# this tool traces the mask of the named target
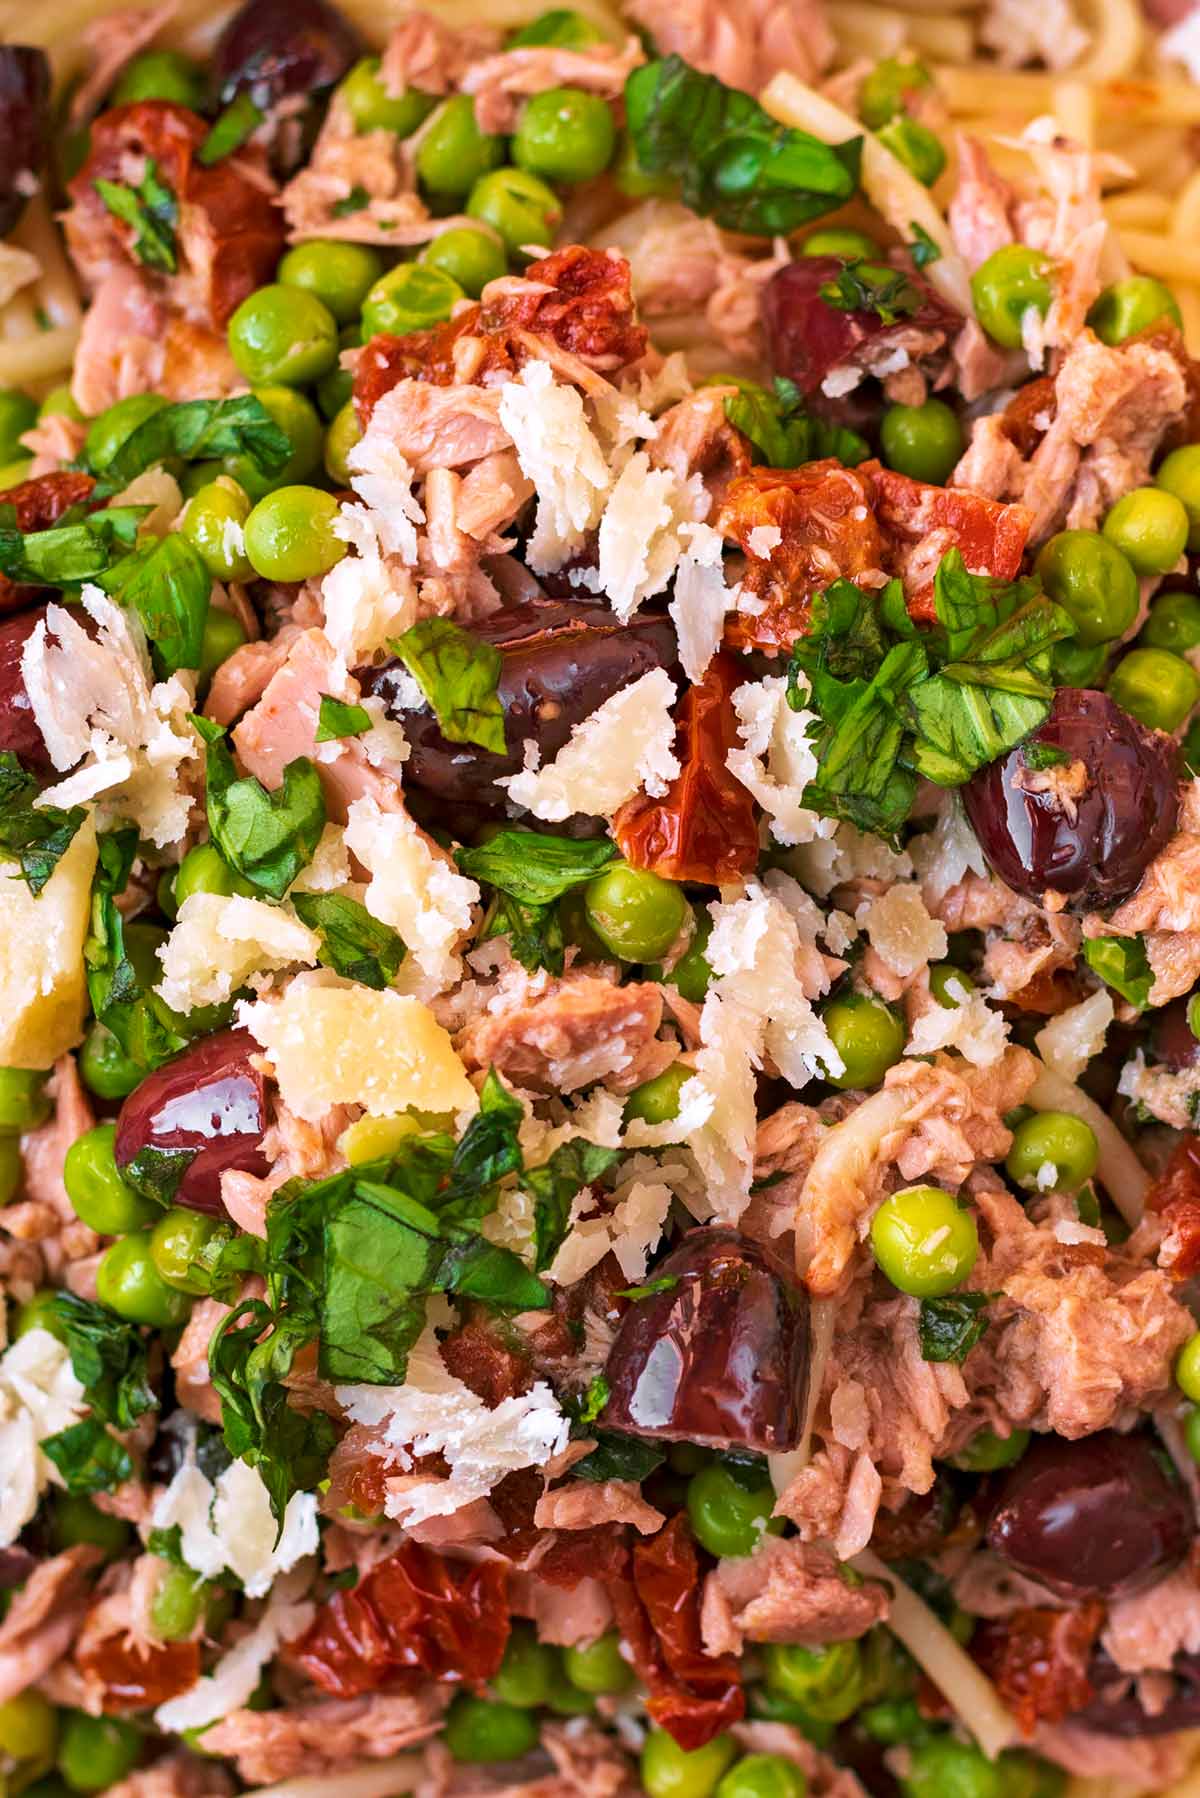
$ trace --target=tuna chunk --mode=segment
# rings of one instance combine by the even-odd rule
[[[705,1649],[708,1654],[741,1653],[744,1641],[797,1643],[812,1646],[856,1638],[887,1617],[890,1604],[884,1587],[874,1582],[851,1586],[831,1553],[798,1540],[765,1535],[752,1555],[722,1559],[706,1579],[702,1607],[702,1627]]]

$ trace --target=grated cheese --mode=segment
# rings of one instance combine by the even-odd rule
[[[894,885],[870,903],[857,917],[872,946],[891,970],[903,979],[914,975],[928,963],[944,957],[948,948],[948,939],[943,925],[930,917],[919,887],[911,883]]]
[[[787,678],[778,676],[745,683],[732,694],[742,746],[731,749],[725,760],[730,771],[752,794],[771,820],[771,833],[780,843],[791,846],[812,840],[821,821],[816,813],[802,805],[804,789],[817,772],[816,755],[806,730],[814,715],[807,711],[794,711],[787,701]]]
[[[39,1327],[27,1331],[0,1356],[0,1547],[9,1547],[35,1514],[41,1494],[50,1483],[62,1484],[56,1468],[38,1449],[39,1442],[78,1421],[87,1410],[83,1386],[74,1373],[68,1349],[48,1331]]]
[[[179,909],[178,918],[159,954],[164,976],[156,990],[172,1010],[187,1012],[194,1008],[226,1002],[254,974],[278,971],[294,965],[315,965],[321,945],[318,935],[306,927],[287,909],[250,898],[197,892],[189,896]]]
[[[664,669],[653,669],[617,693],[575,727],[569,740],[553,761],[539,771],[535,765],[499,781],[514,802],[547,821],[561,821],[576,813],[610,816],[641,788],[656,798],[681,771],[673,750],[676,728],[671,712],[677,689]]]
[[[97,856],[95,830],[89,819],[81,826],[39,896],[34,897],[16,864],[0,861],[0,1066],[44,1069],[78,1043],[83,1033],[86,993],[83,947],[90,923],[91,884]]]
[[[1035,1041],[1038,1052],[1047,1066],[1067,1080],[1074,1081],[1091,1059],[1103,1050],[1107,1028],[1116,1016],[1111,994],[1107,989],[1100,989],[1084,1000],[1054,1017],[1036,1034]]]
[[[845,822],[831,829],[832,820],[824,820],[827,832],[798,847],[790,859],[804,886],[819,898],[826,899],[835,887],[861,879],[876,879],[888,882],[911,879],[914,865],[907,852],[895,852],[882,839]]]
[[[548,1271],[548,1279],[560,1285],[570,1285],[583,1277],[612,1251],[626,1280],[633,1284],[645,1277],[649,1253],[661,1239],[674,1193],[668,1184],[634,1180],[611,1196],[616,1201],[611,1210],[599,1217],[577,1220],[560,1247]]]
[[[212,1483],[189,1456],[155,1503],[152,1522],[157,1529],[180,1528],[180,1550],[187,1566],[207,1579],[217,1579],[226,1569],[241,1580],[248,1598],[266,1596],[277,1577],[319,1548],[316,1493],[296,1493],[289,1499],[278,1535],[267,1489],[257,1470],[236,1459]]]
[[[182,1694],[161,1704],[153,1715],[159,1729],[169,1733],[201,1729],[228,1716],[247,1705],[282,1644],[296,1640],[307,1630],[317,1613],[312,1602],[295,1600],[285,1579],[282,1589],[274,1593],[262,1617],[218,1662],[211,1673],[204,1675]]]
[[[955,1048],[976,1067],[990,1066],[1004,1054],[1009,1032],[1008,1022],[999,1011],[989,1006],[983,994],[950,977],[946,991],[959,1002],[955,1007],[947,1007],[934,1000],[915,1022],[905,1052],[909,1056],[931,1054],[940,1049]]]
[[[498,417],[515,445],[521,469],[539,494],[534,529],[527,545],[526,560],[535,575],[554,571],[582,547],[587,533],[598,525],[603,505],[612,485],[612,476],[600,444],[588,422],[582,397],[574,387],[556,383],[549,363],[531,359],[501,391]]]
[[[328,822],[324,827],[311,861],[301,870],[289,889],[289,893],[300,892],[324,893],[338,890],[349,883],[351,870],[342,827]]]
[[[413,493],[414,469],[392,439],[382,432],[369,429],[347,455],[351,487],[367,507],[380,549],[411,565],[416,563],[418,548],[416,526],[425,522],[424,511]]]
[[[389,638],[401,634],[417,620],[418,606],[415,577],[395,560],[385,560],[380,544],[376,516],[360,504],[343,505],[334,526],[335,534],[357,551],[356,555],[344,557],[325,575],[321,587],[325,632],[345,668],[359,664],[385,647]]]
[[[639,449],[626,461],[607,501],[598,530],[598,563],[594,578],[585,583],[604,594],[623,623],[627,622],[644,600],[665,589],[683,554],[682,526],[695,520],[709,502],[697,476],[684,484],[669,467],[651,468],[648,453]]]
[[[423,973],[442,987],[452,984],[460,971],[457,945],[472,926],[472,908],[480,901],[477,884],[463,876],[403,810],[384,812],[373,798],[365,797],[350,804],[345,831],[345,845],[372,876],[363,899],[370,914],[398,931]]]
[[[738,606],[740,586],[727,587],[724,570],[724,543],[718,531],[701,522],[683,526],[680,534],[686,550],[676,569],[674,590],[668,609],[676,630],[680,661],[688,681],[699,683],[722,642],[725,614]]]
[[[987,879],[989,868],[957,794],[949,793],[945,798],[934,829],[909,841],[908,850],[928,904],[937,905],[948,891],[973,873]]]

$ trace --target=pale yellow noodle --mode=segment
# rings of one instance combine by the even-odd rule
[[[1073,79],[1056,82],[1054,86],[1052,104],[1054,113],[1065,133],[1077,142],[1091,148],[1095,148],[1097,137],[1097,114],[1094,88],[1084,81]]]
[[[44,196],[38,195],[28,204],[18,225],[12,234],[12,241],[38,258],[42,272],[33,289],[36,303],[53,326],[78,325],[83,315],[75,280],[63,248],[61,237],[51,218],[48,204]]]
[[[1186,346],[1193,356],[1200,355],[1200,286],[1180,281],[1172,282],[1172,290],[1178,302],[1184,323],[1184,334]]]
[[[35,307],[30,288],[25,288],[12,298],[0,313],[0,336],[7,342],[21,342],[37,334],[38,328]]]
[[[1109,196],[1104,202],[1104,213],[1114,227],[1159,231],[1170,229],[1174,210],[1167,196],[1147,188],[1140,187]]]
[[[1129,75],[1135,70],[1145,45],[1146,31],[1143,12],[1138,0],[1091,0],[1083,9],[1092,37],[1090,46],[1072,72],[1077,78],[1099,82],[1116,80]]]
[[[1172,233],[1186,241],[1200,239],[1200,171],[1190,176],[1175,200],[1171,220]]]
[[[1187,281],[1200,281],[1200,241],[1142,231],[1124,230],[1120,233],[1121,244],[1132,263],[1141,271],[1170,281],[1172,277]]]
[[[80,333],[76,325],[39,332],[18,342],[0,341],[0,387],[14,385],[31,386],[68,373],[71,368]]]

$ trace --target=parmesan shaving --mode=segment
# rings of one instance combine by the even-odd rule
[[[919,887],[912,883],[897,883],[873,901],[856,919],[864,929],[874,949],[891,970],[902,979],[916,974],[930,962],[944,957],[948,948],[948,939],[943,925],[930,917]]]
[[[1004,1054],[1010,1025],[1000,1012],[989,1006],[983,994],[950,975],[947,982],[947,994],[957,1002],[952,1006],[943,1005],[934,999],[914,1024],[904,1053],[911,1056],[931,1054],[940,1049],[954,1048],[976,1067],[991,1066]]]
[[[1086,999],[1054,1017],[1035,1035],[1036,1047],[1047,1067],[1067,1081],[1075,1081],[1089,1061],[1103,1050],[1107,1028],[1113,1022],[1115,1014],[1111,992],[1102,988]]]
[[[670,468],[651,468],[648,454],[641,449],[629,457],[610,494],[599,527],[595,589],[605,594],[621,621],[626,624],[644,600],[665,589],[682,556],[681,528],[707,507],[708,500],[697,476],[682,484]]]
[[[197,1007],[224,1003],[253,975],[285,969],[291,966],[316,964],[321,940],[287,909],[246,897],[197,892],[189,896],[180,908],[177,922],[159,953],[164,975],[156,991],[173,1010],[187,1012]]]
[[[551,763],[539,770],[534,766],[497,782],[507,788],[511,799],[545,821],[561,821],[576,813],[610,817],[641,788],[653,796],[662,796],[681,769],[673,750],[676,728],[671,711],[677,690],[664,669],[653,669],[605,701],[594,713],[575,726],[570,739]]]
[[[725,614],[737,607],[741,588],[726,586],[723,562],[723,539],[712,526],[699,522],[682,526],[680,536],[687,549],[676,570],[673,594],[668,609],[676,629],[681,665],[689,682],[699,683],[722,642]]]
[[[793,710],[787,699],[787,679],[779,675],[743,684],[732,695],[743,746],[729,750],[726,760],[728,769],[749,790],[771,820],[771,833],[779,843],[791,846],[811,840],[820,826],[819,816],[802,804],[804,789],[817,773],[816,755],[807,731],[813,713]]]
[[[36,1327],[27,1331],[0,1356],[0,1547],[9,1547],[35,1514],[41,1494],[50,1483],[62,1484],[56,1468],[38,1449],[39,1442],[78,1421],[87,1409],[83,1386],[74,1373],[68,1349],[44,1328]]]
[[[249,1598],[261,1598],[269,1592],[278,1575],[286,1573],[319,1547],[316,1494],[296,1493],[289,1499],[278,1536],[267,1489],[258,1471],[237,1458],[211,1483],[189,1455],[157,1500],[152,1517],[155,1529],[180,1528],[180,1551],[186,1565],[206,1579],[217,1579],[226,1569],[238,1577]]]
[[[383,812],[374,798],[364,797],[350,804],[345,831],[344,844],[372,876],[364,898],[369,913],[398,932],[423,972],[441,988],[452,983],[460,969],[457,946],[472,925],[472,909],[481,899],[477,884],[463,876],[403,810]]]
[[[583,545],[586,534],[597,525],[613,480],[600,444],[588,422],[581,394],[572,386],[556,383],[549,363],[534,359],[526,363],[515,380],[506,383],[500,394],[499,419],[513,440],[522,472],[534,484],[538,497],[534,529],[527,547],[527,564],[536,575],[556,570]]]
[[[159,1729],[170,1733],[203,1728],[246,1706],[282,1644],[300,1638],[317,1614],[312,1602],[295,1602],[285,1591],[273,1595],[261,1619],[217,1663],[212,1672],[199,1678],[186,1692],[160,1705],[153,1715]],[[339,1775],[338,1792],[343,1795],[349,1782]]]

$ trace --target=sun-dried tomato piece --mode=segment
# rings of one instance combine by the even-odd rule
[[[1200,1271],[1200,1138],[1188,1132],[1177,1143],[1164,1170],[1153,1183],[1146,1197],[1147,1208],[1160,1214],[1167,1230],[1158,1254],[1159,1265],[1177,1279],[1186,1279]]]
[[[650,870],[670,879],[716,885],[735,881],[752,872],[758,857],[758,830],[753,798],[725,767],[728,752],[739,740],[731,693],[741,683],[742,674],[733,658],[720,653],[710,664],[702,682],[689,688],[676,711],[678,733],[676,750],[682,770],[660,800],[642,794],[623,805],[614,818],[613,833],[626,860],[634,867]]]
[[[1047,1017],[1058,1015],[1079,1002],[1081,994],[1072,969],[1041,969],[1036,971],[1029,981],[1006,995],[1003,1004],[1007,1007]]]
[[[506,1344],[492,1326],[473,1320],[451,1333],[441,1344],[442,1359],[449,1372],[493,1409],[505,1400],[527,1392],[533,1379],[529,1357]]]
[[[452,320],[432,328],[399,335],[379,333],[364,346],[354,367],[353,399],[360,423],[365,429],[379,400],[402,381],[411,379],[438,386],[484,382],[488,376],[514,369],[513,360],[503,339],[480,332],[480,306],[463,307]]]
[[[94,477],[78,470],[48,473],[0,491],[0,504],[14,507],[17,526],[22,532],[36,532],[53,527],[71,507],[86,502],[95,484]],[[0,615],[17,610],[31,602],[42,589],[30,583],[15,583],[0,574]]]
[[[483,330],[500,334],[520,330],[545,336],[598,371],[611,373],[644,355],[649,337],[645,327],[636,322],[629,263],[623,258],[572,243],[529,265],[522,278],[498,284],[485,295],[482,317]]]
[[[76,1663],[83,1675],[103,1685],[102,1709],[105,1714],[119,1715],[153,1708],[189,1690],[200,1676],[200,1643],[191,1641],[139,1645],[125,1636],[108,1636],[77,1652]]]
[[[940,487],[912,479],[873,462],[861,465],[857,473],[870,478],[874,492],[876,517],[889,555],[888,566],[904,573],[908,614],[919,622],[935,620],[933,580],[943,553],[957,547],[969,572],[1011,582],[1018,575],[1033,517],[1025,506],[991,501],[965,489]]]
[[[927,1557],[944,1547],[959,1518],[961,1502],[950,1480],[943,1474],[939,1474],[930,1490],[924,1494],[910,1493],[897,1510],[880,1509],[872,1536],[872,1547],[884,1560],[915,1559]]]
[[[350,1591],[337,1593],[321,1606],[309,1630],[287,1648],[287,1657],[332,1696],[349,1697],[403,1681],[408,1674],[480,1686],[498,1669],[509,1633],[508,1567],[501,1561],[474,1563],[447,1560],[435,1551],[410,1541],[373,1569]]]
[[[1084,1707],[1095,1694],[1088,1676],[1089,1659],[1104,1619],[1105,1606],[1093,1600],[1068,1611],[1035,1606],[1018,1610],[1004,1620],[980,1624],[971,1642],[971,1655],[990,1677],[1026,1737],[1032,1736],[1039,1722],[1056,1723]]]
[[[1001,424],[1005,434],[1026,459],[1033,455],[1056,412],[1056,395],[1054,378],[1042,375],[1019,388],[1001,414]]]
[[[620,1577],[628,1564],[627,1529],[601,1524],[593,1528],[555,1532],[549,1544],[538,1556],[534,1569],[538,1577],[555,1586],[571,1590],[585,1578],[591,1577],[605,1580]]]
[[[736,613],[727,626],[727,639],[733,647],[759,649],[771,654],[786,651],[807,631],[811,599],[840,578],[854,580],[882,569],[883,544],[873,512],[873,487],[860,471],[848,469],[831,458],[786,471],[757,466],[730,484],[715,525],[747,558],[741,586],[763,609]],[[765,528],[775,546],[762,555],[753,547]]]

